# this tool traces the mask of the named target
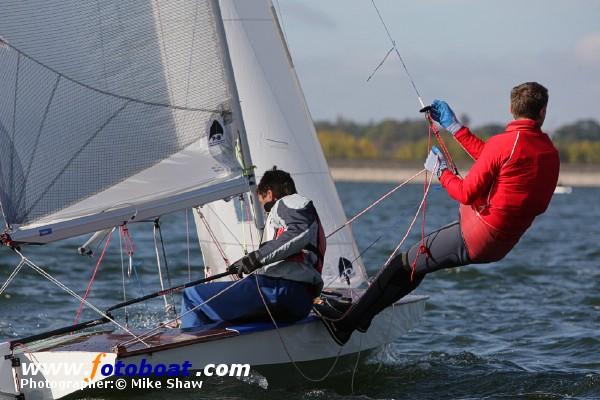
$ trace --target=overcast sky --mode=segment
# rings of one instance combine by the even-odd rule
[[[426,104],[437,98],[446,99],[458,114],[467,113],[474,125],[492,122],[508,122],[509,91],[514,85],[526,81],[538,81],[549,89],[551,96],[545,128],[550,129],[581,118],[600,118],[600,0],[426,0],[377,0],[377,4]],[[390,117],[400,119],[418,117],[419,102],[396,56],[392,56],[368,84],[366,79],[391,47],[370,0],[274,0],[282,15],[283,24],[298,74],[314,120],[333,119],[339,116],[363,122]]]

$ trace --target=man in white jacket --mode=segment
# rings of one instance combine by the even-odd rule
[[[268,321],[270,317],[263,302],[263,297],[277,322],[293,322],[306,317],[312,308],[313,299],[319,295],[323,285],[321,274],[325,249],[325,238],[317,212],[312,202],[296,192],[295,184],[289,173],[273,168],[264,174],[257,188],[259,200],[268,214],[261,244],[257,250],[248,254],[228,267],[229,271],[241,277],[256,271],[254,276],[247,277],[240,282],[220,282],[201,284],[184,290],[182,305],[182,328],[202,328],[222,326],[228,323],[240,323],[254,321]],[[232,285],[235,285],[207,303],[202,303]],[[257,279],[261,290],[262,299],[258,291]],[[193,312],[185,313],[193,308]]]

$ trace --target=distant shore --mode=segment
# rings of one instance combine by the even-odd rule
[[[374,161],[329,161],[330,170],[335,181],[360,182],[402,182],[408,179],[418,172],[424,167],[417,163],[409,163]],[[559,185],[567,186],[590,187],[600,187],[600,166],[562,164],[559,179]],[[462,173],[467,173],[469,166],[458,166]],[[416,182],[423,182],[424,174],[422,174],[413,180]]]

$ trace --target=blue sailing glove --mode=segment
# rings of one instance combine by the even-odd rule
[[[446,160],[442,152],[436,146],[432,146],[432,148],[423,166],[429,171],[436,174],[439,179],[444,170],[448,168]]]
[[[445,101],[435,99],[431,105],[431,116],[433,120],[437,122],[441,125],[453,135],[459,130],[463,127],[463,126],[456,117],[453,111]]]

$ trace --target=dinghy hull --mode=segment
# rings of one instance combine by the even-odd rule
[[[321,378],[330,368],[332,373],[340,372],[333,365],[338,358],[372,350],[396,340],[419,321],[423,314],[427,297],[410,295],[385,310],[376,317],[367,333],[355,332],[349,342],[341,348],[331,338],[320,320],[312,314],[301,322],[276,328],[270,323],[261,323],[238,326],[225,329],[200,332],[182,332],[176,329],[163,331],[146,341],[150,348],[138,343],[127,347],[116,347],[121,343],[131,338],[126,335],[107,332],[69,337],[33,343],[26,348],[18,347],[11,351],[8,343],[1,344],[2,356],[11,355],[19,359],[21,366],[14,367],[10,365],[11,360],[2,358],[3,363],[0,367],[0,399],[14,399],[16,395],[23,394],[26,399],[54,399],[63,397],[78,391],[90,375],[94,360],[101,358],[102,364],[122,362],[127,365],[134,364],[139,366],[142,362],[153,365],[162,364],[168,365],[190,363],[192,376],[209,364],[249,365],[257,370],[272,376],[278,365],[297,372],[297,376],[288,378],[302,379],[298,368],[311,379]],[[23,367],[28,363],[80,364],[89,366],[75,373],[37,374],[34,378],[44,388],[18,387],[15,383],[15,376],[19,379],[30,379]],[[97,383],[98,387],[85,389],[86,394],[94,390],[110,390],[117,377],[113,375],[105,378],[97,371],[92,381],[106,380],[105,386]],[[310,368],[313,363],[319,368]]]

